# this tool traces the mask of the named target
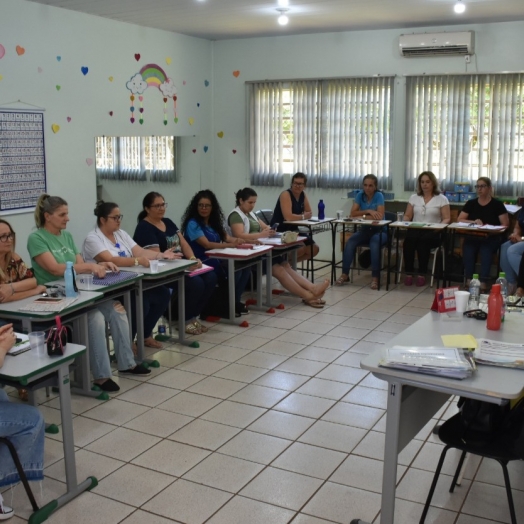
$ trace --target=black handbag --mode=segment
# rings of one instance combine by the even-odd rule
[[[58,315],[55,317],[56,325],[49,330],[46,341],[47,352],[49,356],[63,356],[67,342],[69,337],[68,334],[68,328],[62,325],[60,317]]]
[[[464,440],[476,440],[491,441],[505,426],[507,416],[510,410],[509,404],[499,405],[483,401],[461,397],[457,405],[460,411]]]

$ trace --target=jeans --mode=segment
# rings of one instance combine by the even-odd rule
[[[343,258],[342,273],[348,275],[352,263],[354,259],[357,247],[361,245],[369,245],[371,256],[372,277],[379,277],[380,273],[380,266],[381,258],[380,253],[381,247],[387,242],[387,236],[385,232],[376,232],[376,230],[371,228],[367,229],[362,229],[351,235],[345,246],[343,254]]]
[[[477,256],[480,252],[480,282],[487,282],[489,278],[493,254],[497,251],[502,241],[501,235],[487,236],[489,237],[465,236],[463,246],[463,259],[466,279],[471,279],[474,273]]]
[[[102,313],[103,317],[110,327],[111,336],[113,340],[118,369],[124,371],[133,368],[136,364],[131,346],[131,340],[127,315],[122,305],[121,310],[123,311],[119,311],[114,307],[120,303],[113,301],[107,301],[98,306],[98,310]],[[105,338],[103,343],[107,355],[107,348]],[[97,378],[106,378],[104,377],[94,377]],[[111,372],[107,376],[111,376]]]
[[[509,283],[513,284],[517,281],[517,277],[521,260],[524,253],[524,242],[513,243],[509,241],[502,244],[500,260],[501,269],[506,273],[506,278]]]
[[[171,296],[169,289],[165,286],[160,286],[149,290],[143,291],[143,308],[144,338],[150,337],[156,324],[168,307]],[[133,293],[132,298],[133,321],[132,323],[133,337],[137,334],[136,319],[136,300]]]
[[[251,275],[251,268],[245,268],[239,270],[235,272],[235,303],[241,302],[241,297],[250,279]]]
[[[29,480],[38,481],[43,479],[44,445],[44,433],[45,425],[43,416],[36,407],[9,402],[6,392],[0,388],[0,436],[9,438],[17,452],[24,471]],[[3,443],[0,447],[0,487],[6,486],[17,483],[20,479],[8,448]]]
[[[405,273],[409,275],[414,274],[414,268],[415,254],[417,255],[418,263],[418,272],[421,276],[427,274],[429,260],[431,249],[438,247],[441,241],[439,234],[432,231],[424,231],[408,230],[403,245],[403,252],[405,269]]]
[[[207,304],[216,287],[218,279],[217,275],[214,270],[209,272],[194,276],[195,277],[185,277],[185,320],[187,321],[198,317]],[[173,283],[173,288],[177,289],[177,284]]]

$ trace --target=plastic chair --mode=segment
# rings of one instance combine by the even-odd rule
[[[269,226],[273,217],[273,210],[269,209],[262,209],[256,211],[255,214],[259,220],[260,220],[266,224]]]
[[[462,451],[460,459],[449,491],[452,493],[455,487],[467,453],[474,454],[486,458],[490,458],[496,460],[501,465],[503,472],[511,519],[512,524],[517,523],[507,466],[508,462],[522,458],[514,451],[510,441],[504,434],[491,440],[469,440],[466,443],[460,414],[455,415],[441,425],[438,430],[438,436],[445,446],[441,454],[420,521],[420,524],[424,524],[427,514],[434,492],[445,458],[447,452],[451,447]]]

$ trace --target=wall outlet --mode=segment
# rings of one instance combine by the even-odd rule
[[[465,55],[465,61],[468,65],[471,61],[471,56],[469,55]]]

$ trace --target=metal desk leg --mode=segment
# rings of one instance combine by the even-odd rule
[[[257,267],[257,306],[261,308],[263,305],[262,282],[263,264],[263,260],[261,256],[257,262],[256,269]],[[267,273],[265,278],[269,280],[269,296],[271,296],[271,280]],[[271,258],[269,261],[271,262]]]
[[[137,353],[138,361],[141,362],[144,360],[144,325],[143,302],[143,289],[142,280],[138,280],[138,286],[135,290],[135,304],[136,314],[137,336]]]
[[[234,259],[227,259],[228,267],[228,286],[229,308],[229,316],[228,320],[231,322],[235,322],[235,276]]]
[[[331,224],[332,230],[332,259],[331,278],[331,282],[330,283],[332,287],[336,278],[336,257],[335,253],[336,239],[337,224],[333,223]]]
[[[272,265],[273,253],[271,250],[266,257],[266,300],[265,304],[267,307],[271,307],[272,301]],[[259,279],[258,277],[260,272],[260,282],[261,280],[261,271],[257,269],[257,287],[259,283]],[[256,303],[259,305],[262,305],[261,301]],[[296,253],[295,255],[295,264],[296,262]],[[257,298],[258,296],[258,287],[257,289]]]

